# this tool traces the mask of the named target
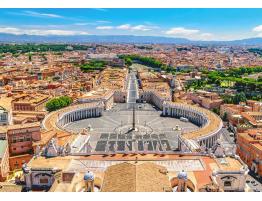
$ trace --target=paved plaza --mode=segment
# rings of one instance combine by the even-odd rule
[[[138,82],[136,76],[136,72],[132,71],[129,75],[127,88],[128,92],[126,103],[115,103],[113,107],[109,110],[104,111],[101,117],[85,119],[69,123],[65,127],[65,129],[79,134],[84,128],[89,128],[90,137],[89,146],[90,151],[99,153],[104,152],[122,152],[126,153],[131,152],[157,152],[176,151],[178,148],[178,135],[184,132],[192,131],[198,129],[197,126],[189,122],[184,122],[174,118],[161,116],[162,111],[150,104],[146,103],[137,103],[138,95]],[[74,144],[80,146],[73,149],[77,150],[83,145],[83,137],[79,137]],[[86,149],[82,149],[82,152],[86,152]]]
[[[199,128],[197,126],[189,122],[184,122],[174,118],[166,117],[161,117],[162,112],[155,108],[151,105],[146,103],[144,104],[135,104],[136,108],[135,115],[136,116],[135,120],[138,130],[131,133],[121,133],[121,128],[125,131],[132,127],[133,116],[133,111],[129,108],[128,104],[116,104],[111,110],[105,111],[101,117],[95,118],[91,118],[73,122],[65,126],[65,129],[72,130],[76,132],[80,132],[85,128],[91,127],[91,131],[89,132],[91,136],[90,140],[92,151],[103,152],[108,152],[116,150],[120,152],[136,150],[141,151],[145,150],[146,146],[148,151],[169,151],[178,149],[178,142],[177,135],[183,132],[193,131]]]

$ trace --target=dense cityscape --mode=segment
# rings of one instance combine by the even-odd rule
[[[193,192],[230,192],[234,191],[257,192],[262,190],[261,178],[262,174],[262,146],[261,142],[262,122],[262,50],[257,47],[233,46],[216,46],[149,44],[35,44],[1,44],[0,50],[0,191],[35,191],[64,192],[96,191],[107,192],[135,191],[178,192],[184,191]]]

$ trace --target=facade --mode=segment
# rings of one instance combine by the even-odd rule
[[[160,109],[163,109],[163,105],[164,101],[171,101],[171,96],[163,97],[156,91],[147,90],[143,90],[142,92],[142,89],[139,93],[139,97],[140,97],[139,101],[142,102],[146,101],[144,102],[150,103],[156,106]]]
[[[9,148],[9,152],[11,156],[19,155],[29,153],[33,153],[33,143],[34,141],[38,141],[41,139],[40,128],[40,124],[38,123],[27,123],[29,124],[17,125],[13,125],[8,127],[7,131],[7,135]]]
[[[87,93],[78,98],[78,102],[80,103],[84,103],[101,102],[104,104],[104,109],[107,110],[111,109],[113,105],[114,101],[114,92],[111,90],[103,89],[105,90],[101,89],[102,90],[92,91]]]
[[[163,116],[169,116],[177,118],[181,118],[182,117],[187,119],[201,128],[196,131],[185,133],[184,134],[182,130],[182,134],[179,138],[179,144],[180,150],[185,151],[199,151],[201,146],[203,146],[207,148],[211,148],[215,145],[221,134],[221,130],[223,125],[222,120],[218,116],[211,112],[205,109],[185,104],[176,103],[168,102],[163,103]]]
[[[218,158],[217,160],[220,160],[220,163],[224,163],[225,165],[224,167],[222,167],[218,170],[213,172],[212,175],[212,179],[215,184],[220,187],[221,190],[225,192],[244,192],[246,187],[245,185],[248,172],[248,170],[245,164],[240,160],[238,156],[235,156],[235,158],[239,161],[242,166],[237,170],[234,168],[226,167],[227,164],[228,166],[229,164],[229,160],[232,160],[232,163],[234,163],[232,158],[228,158],[228,160],[226,160],[222,158]]]
[[[219,108],[223,101],[219,96],[218,94],[204,91],[196,90],[198,91],[188,93],[187,98],[191,100],[195,103],[198,104],[203,107],[207,109],[210,109]]]
[[[101,102],[93,102],[91,103],[86,103],[74,105],[61,109],[51,113],[45,117],[45,118],[42,122],[42,127],[47,131],[51,131],[55,132],[56,137],[58,138],[61,136],[63,139],[63,141],[59,143],[65,145],[70,142],[74,140],[73,134],[63,129],[63,127],[67,124],[71,122],[76,121],[87,118],[97,117],[101,116],[103,111],[104,111],[104,104]]]
[[[4,181],[7,177],[9,173],[9,155],[8,144],[7,140],[0,140],[0,181]]]
[[[46,168],[41,169],[31,169],[31,170],[28,168],[27,167],[25,163],[22,168],[24,174],[24,178],[26,185],[26,189],[45,190],[49,189],[51,187],[55,180],[55,173],[59,172],[58,171],[58,170]]]
[[[88,159],[73,157],[67,157],[45,158],[40,157],[30,161],[27,165],[23,167],[26,184],[28,190],[35,190],[44,189],[53,192],[79,192],[83,191],[122,192],[179,192],[188,191],[195,192],[202,191],[209,186],[215,187],[211,191],[248,191],[246,184],[246,178],[248,170],[242,161],[237,157],[233,157],[217,158],[214,156],[191,155],[183,154],[178,155],[174,154],[168,154],[164,160],[151,154],[135,156],[121,154],[117,156],[113,156],[110,160],[104,160],[103,155],[89,156]]]
[[[10,121],[10,116],[11,116],[9,112],[10,111],[8,111],[4,108],[0,106],[0,126],[7,125],[8,125]]]
[[[262,175],[262,143],[261,145],[262,139],[262,130],[261,128],[259,129],[249,129],[244,132],[238,133],[237,136],[237,153],[246,164],[247,164],[251,171],[253,171],[253,172],[261,177]]]
[[[24,111],[40,111],[44,110],[45,106],[45,103],[48,101],[49,97],[50,96],[42,94],[34,93],[36,94],[31,94],[25,93],[27,94],[19,94],[13,97],[12,104],[12,108],[13,110]]]
[[[26,163],[28,163],[33,157],[33,155],[31,154],[21,154],[23,155],[10,156],[9,159],[9,167],[11,171],[21,169],[23,164]]]
[[[12,98],[4,97],[0,97],[0,126],[4,126],[7,125],[12,124],[12,111],[11,102]]]
[[[98,104],[90,104],[91,107],[85,107],[83,106],[86,104],[80,105],[78,105],[83,107],[77,107],[80,109],[73,109],[67,112],[60,115],[58,120],[57,121],[57,125],[61,128],[65,125],[71,122],[76,121],[83,119],[95,117],[98,117],[102,115],[103,108],[103,104],[102,103]],[[85,105],[87,106],[87,104]]]

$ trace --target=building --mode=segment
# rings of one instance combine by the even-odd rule
[[[251,125],[254,128],[262,128],[262,112],[244,112],[242,113],[241,114],[241,115],[243,119],[244,122]]]
[[[7,134],[9,149],[10,156],[22,155],[23,154],[33,153],[33,142],[35,141],[39,141],[41,138],[40,130],[40,126],[39,122],[37,123],[30,123],[19,125],[12,125],[8,126],[7,130]]]
[[[9,122],[10,118],[10,115],[9,111],[8,111],[4,108],[0,106],[0,126],[4,125],[8,125],[10,121]]]
[[[11,98],[3,97],[1,98],[0,99],[0,126],[12,124],[12,115],[11,100],[12,100]]]
[[[257,128],[259,129],[249,129],[237,134],[237,153],[241,158],[248,166],[250,170],[261,177],[262,175],[262,163],[261,165],[262,157],[262,128]]]
[[[249,100],[245,103],[240,103],[239,105],[229,104],[225,104],[221,105],[220,110],[220,115],[223,120],[228,120],[229,124],[229,126],[235,133],[240,132],[247,129],[253,128],[257,128],[262,127],[261,119],[262,121],[261,103],[257,101],[251,101]]]
[[[18,94],[13,97],[12,104],[12,108],[15,112],[15,110],[22,111],[43,111],[45,107],[45,105],[49,98],[49,96],[44,94],[34,93],[21,93],[23,94]]]
[[[207,109],[210,109],[219,108],[223,101],[217,93],[213,93],[205,91],[200,90],[196,90],[198,91],[188,93],[187,96],[187,98],[193,101],[193,103],[198,104],[203,107]]]
[[[107,160],[101,155],[92,155],[87,158],[75,156],[48,158],[39,157],[31,161],[23,167],[24,174],[24,178],[28,190],[45,190],[55,192],[72,192],[91,191],[114,192],[170,192],[188,191],[190,192],[209,191],[212,186],[212,191],[248,191],[246,184],[246,178],[248,170],[245,164],[237,157],[230,157],[218,158],[214,156],[193,155],[181,154],[168,154],[163,156],[150,154],[133,156],[126,154],[118,154]]]
[[[186,104],[177,103],[171,102],[164,102],[163,107],[163,116],[168,116],[176,118],[184,118],[200,127],[197,131],[185,132],[182,131],[182,135],[179,136],[179,149],[182,151],[200,151],[201,147],[211,148],[215,145],[221,134],[223,124],[221,119],[215,114],[206,109]]]
[[[111,109],[113,105],[114,101],[114,92],[111,90],[103,89],[99,89],[101,90],[91,91],[86,93],[79,97],[78,100],[79,103],[83,103],[102,102],[104,105],[104,109],[107,110]]]
[[[8,144],[7,140],[0,140],[0,181],[4,181],[7,177],[9,173],[9,155]]]
[[[167,170],[165,167],[148,162],[144,163],[139,163],[126,162],[114,165],[107,168],[104,174],[104,179],[103,179],[101,191],[104,192],[172,192],[172,188],[167,174]]]

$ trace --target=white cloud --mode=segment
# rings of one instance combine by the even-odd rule
[[[96,29],[101,30],[110,30],[114,28],[113,26],[97,26]]]
[[[104,20],[98,20],[95,22],[100,23],[112,23],[110,21]]]
[[[153,29],[154,28],[156,27],[147,26],[143,25],[138,25],[132,26],[129,24],[122,24],[124,25],[117,26],[116,29],[124,30],[139,31],[149,31]]]
[[[255,32],[262,32],[262,25],[261,25],[254,27],[253,30]]]
[[[252,31],[257,33],[256,37],[262,37],[262,25],[257,25],[259,26],[254,27]]]
[[[111,23],[110,21],[102,20],[96,20],[98,21],[88,22],[78,22],[74,23],[74,25],[79,26],[93,25],[97,25],[98,27],[98,25]]]
[[[0,27],[0,33],[5,33],[10,34],[21,35],[25,34],[28,35],[39,35],[43,36],[48,35],[61,35],[65,36],[78,35],[87,35],[88,33],[89,32],[81,31],[64,30],[48,29],[50,30],[32,29],[23,29],[12,27]]]
[[[199,31],[201,30],[195,29],[187,29],[183,27],[175,27],[163,32],[167,35],[168,35],[176,37],[182,37],[194,40],[212,40],[214,39],[214,35],[212,33],[204,32]]]
[[[174,27],[176,28],[172,28],[166,31],[165,33],[169,35],[178,36],[189,36],[200,32],[199,30],[193,29],[186,29],[182,27]]]
[[[23,14],[24,15],[36,17],[41,17],[56,18],[63,18],[63,16],[51,13],[41,13],[33,11],[24,11]]]
[[[200,38],[207,39],[211,39],[213,36],[213,34],[209,33],[201,33],[200,36]]]
[[[129,24],[125,24],[118,26],[115,28],[122,30],[130,30],[131,29],[131,25]]]
[[[148,31],[152,29],[148,27],[143,25],[138,25],[131,28],[134,30],[144,31]]]
[[[262,37],[262,32],[258,34],[257,37]]]

